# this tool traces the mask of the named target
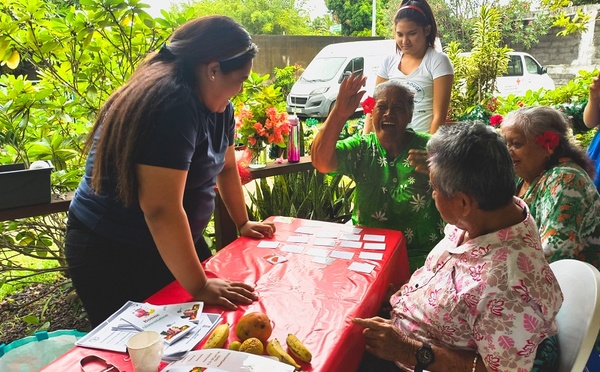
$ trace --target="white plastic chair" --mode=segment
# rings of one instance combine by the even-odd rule
[[[563,304],[556,318],[559,328],[558,336],[560,352],[559,372],[579,372],[583,371],[592,350],[600,328],[600,272],[592,265],[582,261],[571,259],[565,259],[552,262],[550,266],[560,286],[564,296]]]

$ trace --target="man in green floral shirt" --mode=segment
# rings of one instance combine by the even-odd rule
[[[398,82],[390,81],[377,85],[374,94],[375,104],[372,114],[375,131],[366,135],[358,134],[337,142],[338,136],[346,121],[354,112],[364,92],[358,91],[364,82],[364,76],[352,75],[342,83],[336,105],[314,140],[311,154],[313,165],[321,172],[336,172],[347,175],[355,181],[356,185],[353,221],[356,225],[393,229],[402,231],[406,239],[411,272],[423,265],[426,256],[442,237],[444,223],[437,210],[430,191],[428,175],[421,171],[417,171],[415,162],[420,159],[416,156],[408,154],[410,149],[425,150],[430,134],[420,133],[405,129],[411,120],[414,104],[411,92]],[[421,162],[420,167],[427,168]]]

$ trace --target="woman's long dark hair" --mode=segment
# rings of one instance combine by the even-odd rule
[[[257,48],[244,28],[227,16],[208,16],[186,22],[176,30],[160,51],[150,53],[125,84],[110,96],[101,109],[86,144],[86,150],[89,151],[97,136],[96,151],[92,174],[91,186],[98,193],[102,193],[106,178],[114,176],[117,196],[125,206],[130,206],[137,197],[138,182],[136,168],[137,158],[147,132],[155,123],[160,114],[176,106],[192,102],[194,94],[197,94],[197,82],[196,69],[198,65],[219,60],[221,70],[226,73],[239,69],[247,65],[257,53]]]

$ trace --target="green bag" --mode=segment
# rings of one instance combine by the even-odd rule
[[[75,342],[87,333],[74,330],[58,330],[50,332],[44,331],[36,332],[35,335],[16,340],[7,345],[3,344],[0,345],[0,371],[21,372],[36,372],[56,359],[75,346]]]

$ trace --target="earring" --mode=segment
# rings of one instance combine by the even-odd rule
[[[211,77],[211,80],[215,81],[213,80],[215,80],[215,76],[213,74]]]

